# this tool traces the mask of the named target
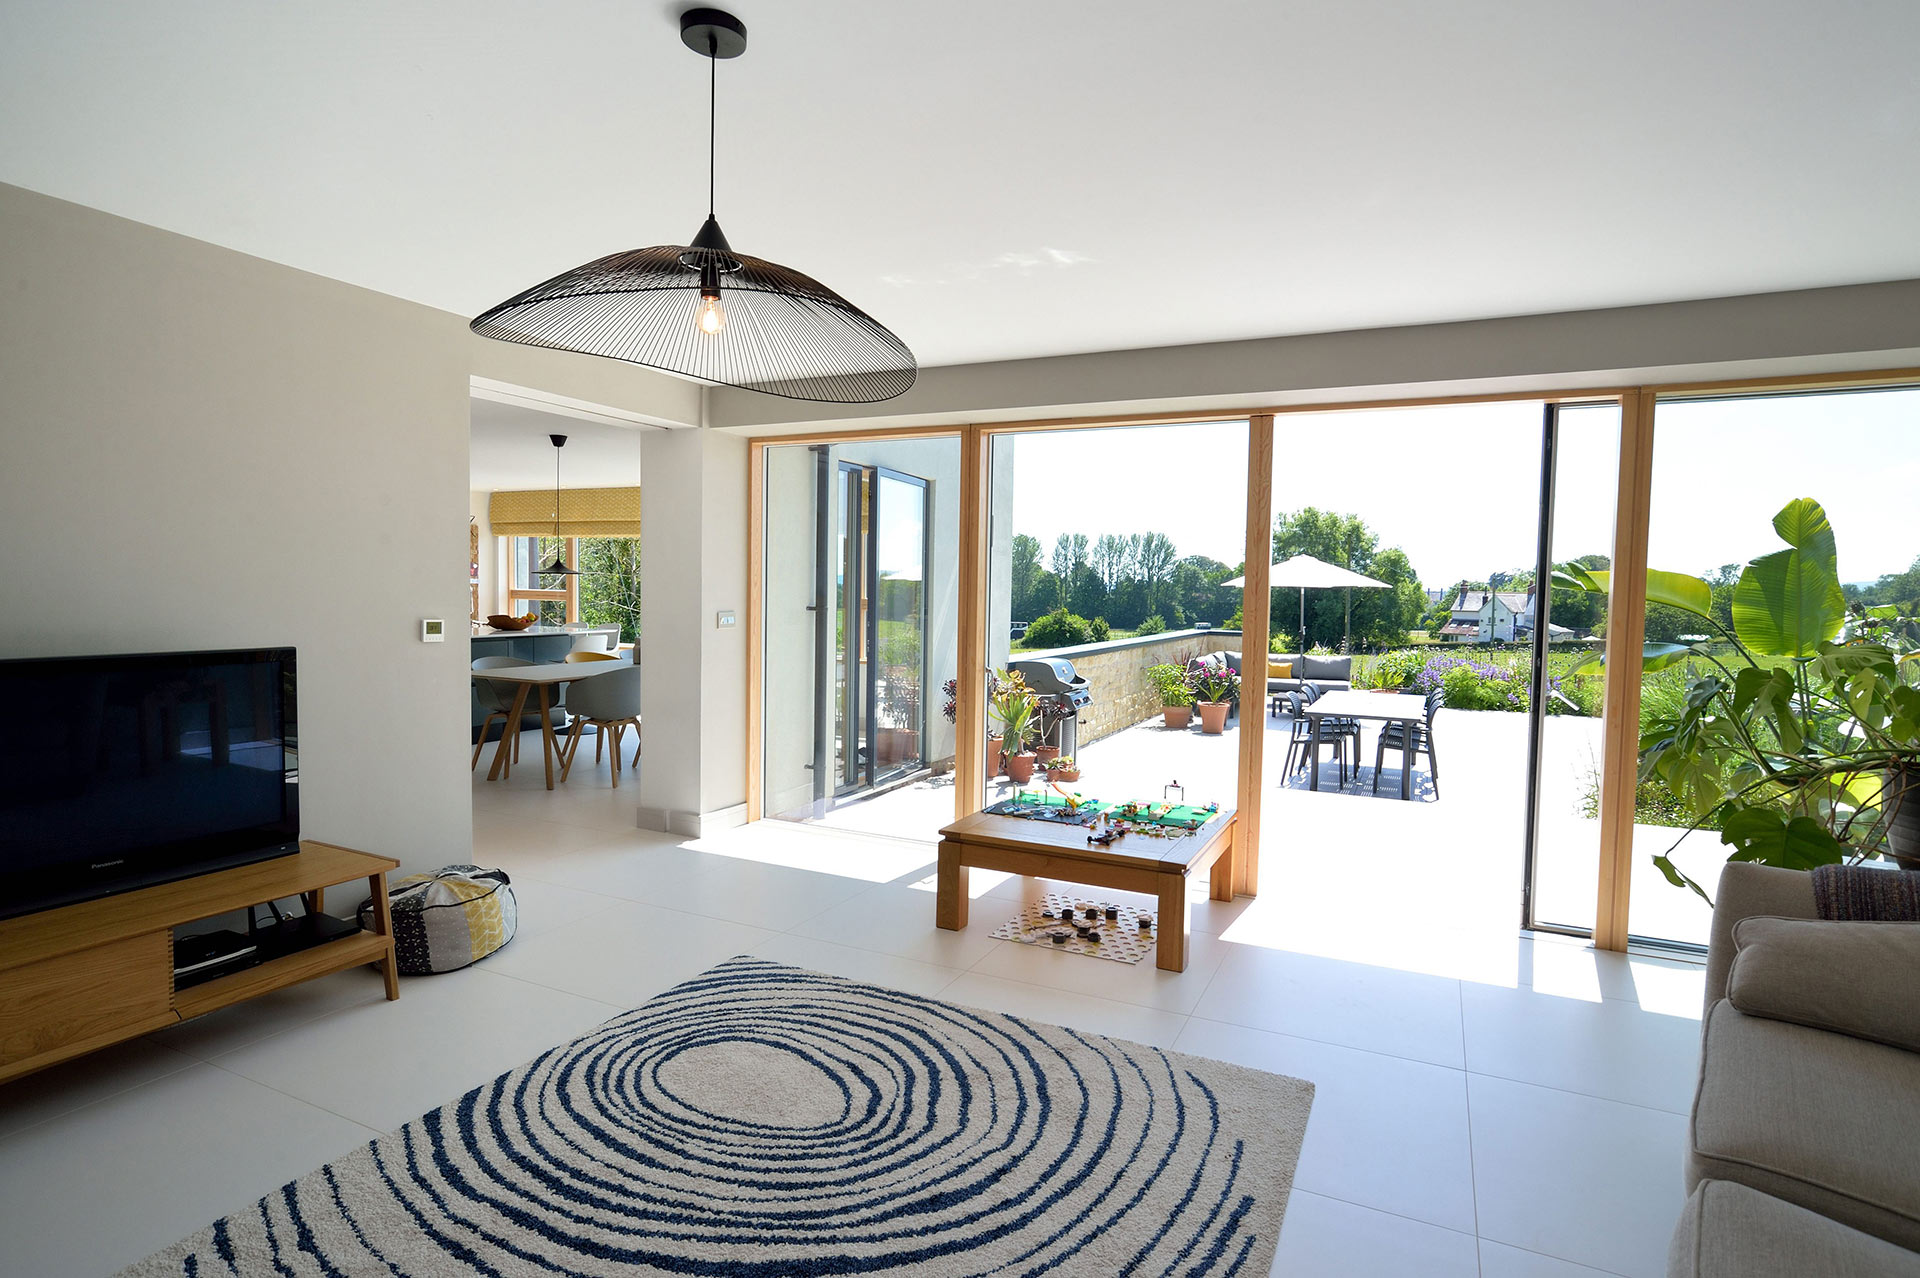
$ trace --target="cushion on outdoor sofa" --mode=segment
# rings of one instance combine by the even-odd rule
[[[1340,656],[1317,656],[1309,654],[1304,658],[1302,678],[1318,683],[1336,682],[1345,683],[1350,681],[1352,662],[1350,657]]]
[[[1268,662],[1268,677],[1274,679],[1286,679],[1292,677],[1293,664],[1292,660],[1282,660],[1270,658]]]
[[[1920,1278],[1920,1256],[1784,1201],[1735,1183],[1708,1179],[1690,1196],[1670,1246],[1667,1278],[1861,1278]]]
[[[1732,931],[1736,954],[1730,967],[1728,998],[1741,1013],[1801,1024],[1920,1053],[1920,1000],[1914,993],[1914,973],[1920,973],[1920,924],[1855,922],[1754,917],[1741,920]]]
[[[1723,999],[1706,1012],[1701,1079],[1693,1108],[1687,1163],[1687,1190],[1711,1179],[1737,1182],[1912,1250],[1920,1250],[1920,1104],[1920,1055],[1855,1038],[1743,1013]]]

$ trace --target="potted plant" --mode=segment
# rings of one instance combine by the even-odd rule
[[[1037,758],[1027,747],[1038,723],[1038,696],[1025,684],[1023,676],[1016,672],[996,671],[993,677],[989,711],[1003,727],[1006,775],[1016,784],[1030,783]]]
[[[1188,682],[1200,716],[1202,732],[1209,735],[1220,735],[1223,731],[1232,700],[1239,687],[1240,676],[1223,662],[1202,664],[1188,673]]]
[[[1077,782],[1081,775],[1080,769],[1073,756],[1058,756],[1047,765],[1048,781],[1055,783],[1068,783]]]
[[[1818,502],[1798,498],[1779,511],[1772,524],[1787,548],[1756,558],[1745,567],[1732,591],[1729,626],[1712,614],[1712,587],[1699,577],[1649,570],[1647,600],[1694,613],[1718,641],[1646,644],[1642,660],[1647,672],[1693,662],[1681,708],[1641,723],[1639,780],[1663,780],[1694,820],[1686,834],[1714,821],[1733,859],[1803,870],[1884,855],[1905,864],[1920,854],[1913,841],[1920,818],[1920,655],[1920,638],[1893,607],[1849,610],[1838,578],[1833,530]],[[1569,565],[1555,572],[1555,585],[1604,594],[1609,574]],[[1708,897],[1701,885],[1673,866],[1671,850],[1653,860],[1670,882]]]
[[[1159,696],[1162,708],[1164,726],[1171,730],[1184,730],[1189,724],[1194,697],[1184,665],[1165,663],[1150,667],[1144,672]]]

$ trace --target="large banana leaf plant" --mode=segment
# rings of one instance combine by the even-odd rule
[[[1661,779],[1695,819],[1681,839],[1714,817],[1734,860],[1805,869],[1881,855],[1906,789],[1920,782],[1920,689],[1914,685],[1920,628],[1912,607],[1848,608],[1837,572],[1834,532],[1819,502],[1802,498],[1788,503],[1772,522],[1785,547],[1747,563],[1732,592],[1730,628],[1712,615],[1709,583],[1682,573],[1649,571],[1647,599],[1695,614],[1719,641],[1645,645],[1643,670],[1693,662],[1683,707],[1672,715],[1649,717],[1641,723],[1639,780]],[[1606,594],[1610,574],[1567,565],[1554,571],[1555,586]],[[1670,848],[1654,861],[1669,881],[1708,897],[1705,889],[1673,864]]]

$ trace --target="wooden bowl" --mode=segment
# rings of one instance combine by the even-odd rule
[[[487,622],[490,627],[497,630],[516,631],[524,630],[534,624],[538,617],[513,617],[495,613],[487,618]]]

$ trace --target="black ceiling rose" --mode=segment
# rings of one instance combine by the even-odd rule
[[[472,331],[491,338],[618,359],[718,384],[791,399],[835,403],[872,403],[898,397],[914,385],[918,366],[910,349],[885,326],[824,285],[801,272],[732,250],[714,214],[715,130],[712,98],[717,92],[717,63],[744,53],[747,31],[737,18],[719,9],[694,8],[681,15],[682,42],[710,61],[710,169],[708,218],[690,243],[630,250],[591,261],[526,290],[472,320]]]

